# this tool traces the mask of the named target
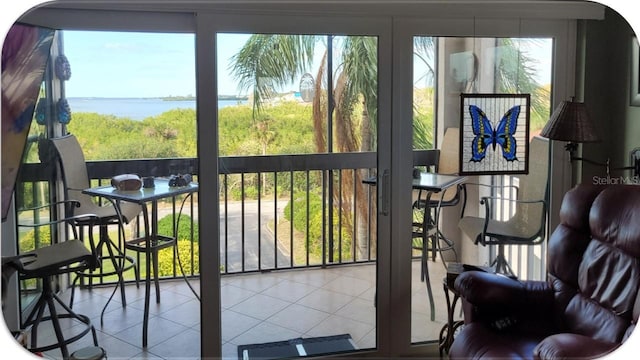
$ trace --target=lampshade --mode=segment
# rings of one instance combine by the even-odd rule
[[[557,140],[580,143],[589,142],[598,142],[600,139],[595,128],[590,120],[588,112],[584,103],[572,101],[563,101],[555,110],[551,116],[549,121],[539,135],[553,140]]]

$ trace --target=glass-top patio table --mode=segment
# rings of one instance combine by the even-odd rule
[[[160,296],[158,276],[158,251],[163,248],[176,246],[176,239],[172,236],[158,234],[158,201],[162,199],[173,198],[179,195],[190,195],[198,191],[198,184],[192,182],[184,186],[169,186],[169,179],[163,178],[155,178],[153,187],[143,187],[139,190],[129,191],[118,190],[111,185],[85,189],[83,193],[104,198],[113,203],[119,216],[121,216],[119,206],[121,201],[131,202],[141,205],[144,223],[144,236],[130,240],[125,241],[125,248],[131,250],[145,253],[146,260],[145,298],[142,343],[143,347],[147,347],[151,273],[151,264],[153,264],[156,302],[160,303]],[[148,204],[151,204],[151,218],[149,222]]]

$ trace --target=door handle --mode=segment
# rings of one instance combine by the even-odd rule
[[[383,216],[388,216],[389,212],[389,199],[390,173],[388,169],[385,169],[381,176],[381,204],[379,214]]]

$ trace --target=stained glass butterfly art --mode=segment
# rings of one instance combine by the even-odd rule
[[[520,106],[514,106],[507,111],[494,129],[491,122],[481,108],[475,105],[469,105],[469,111],[471,116],[473,133],[475,136],[471,144],[472,150],[472,156],[470,161],[479,162],[485,158],[487,149],[491,146],[494,151],[496,150],[496,145],[500,145],[504,159],[510,161],[518,160],[516,157],[516,140],[514,137],[520,112]]]

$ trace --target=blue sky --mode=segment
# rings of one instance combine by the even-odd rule
[[[63,31],[64,51],[71,65],[72,75],[70,80],[65,83],[66,97],[154,97],[195,95],[195,63],[194,34],[120,32],[71,31]],[[240,92],[229,72],[229,59],[238,52],[249,36],[244,34],[222,34],[217,37],[219,66],[218,77],[219,95],[236,95]],[[539,67],[540,83],[548,83],[550,79],[551,41],[544,41],[521,51],[527,51],[540,60]],[[292,85],[288,90],[296,89],[297,85]],[[416,69],[416,73],[424,72]]]
[[[190,34],[115,33],[108,32],[63,31],[64,52],[71,66],[71,78],[65,84],[66,97],[146,97],[195,94],[194,36]]]
[[[195,51],[193,34],[105,32],[64,31],[64,52],[71,65],[72,77],[65,85],[66,97],[150,97],[195,95]],[[228,59],[237,52],[249,35],[236,35],[233,39],[222,36],[219,43],[221,68],[226,70],[219,73],[220,94],[230,95],[238,93],[235,83],[227,73]]]

